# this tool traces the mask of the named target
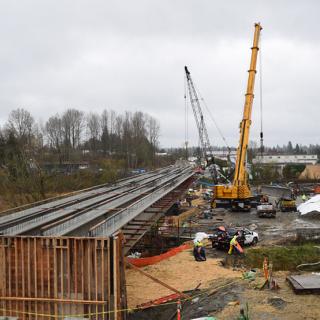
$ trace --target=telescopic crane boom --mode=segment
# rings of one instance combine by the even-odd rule
[[[251,122],[251,115],[254,96],[254,88],[256,71],[257,57],[258,56],[260,32],[262,29],[260,23],[255,23],[255,30],[251,56],[250,69],[248,70],[249,76],[248,75],[247,89],[245,97],[243,116],[240,126],[240,138],[237,152],[237,156],[234,176],[232,185],[230,186],[219,185],[214,187],[214,196],[215,200],[222,200],[225,204],[229,202],[234,209],[238,208],[246,210],[250,210],[250,202],[252,195],[248,181],[248,175],[246,169],[246,162],[249,139],[249,134]]]

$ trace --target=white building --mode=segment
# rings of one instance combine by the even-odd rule
[[[318,159],[317,155],[262,155],[264,156],[258,155],[253,160],[253,164],[272,164],[276,165],[283,166],[287,164],[313,164],[313,165],[317,163]]]

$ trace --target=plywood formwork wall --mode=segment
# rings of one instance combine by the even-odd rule
[[[20,319],[65,319],[75,317],[89,319],[125,319],[125,312],[114,312],[126,308],[126,295],[124,277],[124,266],[123,262],[121,236],[103,239],[99,238],[65,238],[43,237],[14,237],[0,236],[0,315],[7,316],[14,316]]]

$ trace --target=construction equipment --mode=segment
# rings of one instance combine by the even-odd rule
[[[274,185],[262,185],[261,188],[261,193],[266,196],[266,195],[274,198],[278,208],[279,208],[281,212],[289,211],[293,211],[295,212],[297,208],[295,199],[291,188],[282,186]]]
[[[279,201],[279,208],[281,212],[285,212],[290,211],[296,212],[297,210],[296,200],[292,198],[280,198]]]
[[[237,151],[237,158],[233,181],[232,185],[218,185],[213,187],[213,201],[215,201],[217,206],[230,207],[234,210],[249,211],[251,207],[250,201],[253,199],[248,180],[248,174],[246,170],[246,163],[247,151],[249,140],[249,133],[251,122],[251,114],[254,95],[254,87],[258,52],[259,48],[258,46],[259,42],[260,32],[262,29],[261,24],[256,22],[252,50],[248,81],[244,107],[243,118],[240,124],[240,136],[239,145]]]
[[[271,218],[275,218],[276,216],[276,210],[273,204],[272,204],[268,202],[264,203],[261,203],[261,204],[257,206],[257,213],[258,217],[264,218],[263,217]]]
[[[200,143],[201,160],[207,162],[207,165],[213,158],[213,152],[212,147],[210,143],[208,134],[204,119],[203,113],[201,108],[200,101],[189,71],[186,65],[185,70],[188,88],[189,96],[192,108],[196,123],[198,131]]]
[[[213,153],[213,149],[211,144],[209,138],[201,106],[199,96],[196,89],[187,66],[185,66],[185,71],[188,89],[189,97],[192,108],[198,131],[199,138],[200,144],[200,157],[199,162],[202,167],[205,168],[207,167],[210,173],[212,179],[216,184],[219,181],[229,181],[226,177],[218,164],[215,164]]]

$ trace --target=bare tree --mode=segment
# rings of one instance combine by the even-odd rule
[[[45,126],[46,137],[47,137],[50,147],[54,149],[58,152],[59,156],[59,161],[62,162],[62,148],[64,141],[64,134],[62,126],[62,121],[61,117],[57,114],[57,115],[50,117],[46,123]]]
[[[100,118],[101,123],[100,124],[102,131],[105,130],[109,131],[109,122],[108,124],[109,119],[109,115],[107,110],[103,110],[103,111]]]
[[[109,138],[110,140],[109,133],[109,115],[107,110],[103,110],[103,111],[100,118],[101,124],[100,123],[101,129],[101,146],[104,153],[105,156],[109,147]]]
[[[84,113],[81,111],[74,109],[69,109],[63,114],[62,119],[62,125],[64,133],[65,144],[73,149],[75,149],[79,147],[81,140],[83,132],[84,126]]]
[[[148,138],[150,143],[152,147],[153,162],[154,164],[155,158],[155,154],[157,149],[159,145],[160,128],[160,124],[159,123],[156,119],[151,116],[146,116],[147,118],[147,122]]]
[[[133,137],[139,141],[135,141],[139,143],[141,139],[142,138],[146,136],[145,120],[144,115],[142,112],[135,112],[132,117],[132,121]]]
[[[33,132],[34,124],[34,119],[30,113],[26,110],[22,108],[17,109],[10,112],[7,124],[7,129],[12,132],[19,141],[23,144],[31,144],[31,140]]]
[[[124,148],[124,150],[126,154],[127,167],[129,168],[130,167],[131,159],[131,151],[132,147],[131,143],[132,139],[132,130],[131,117],[131,113],[129,112],[125,112],[124,118],[122,124],[122,133],[123,137],[122,137]]]
[[[115,111],[113,110],[111,110],[110,113],[110,119],[109,132],[110,136],[109,143],[109,148],[110,154],[113,150],[114,144],[114,139],[116,123],[116,118],[117,116]]]
[[[98,114],[94,113],[90,113],[87,117],[87,126],[89,137],[89,141],[91,148],[91,149],[93,152],[97,152],[98,140],[100,139],[101,131],[101,124],[100,117]]]
[[[117,140],[120,142],[118,143],[117,144],[117,151],[121,153],[123,151],[122,148],[122,136],[123,132],[122,127],[123,119],[121,115],[117,115],[115,119],[115,128],[114,135],[115,133]]]

